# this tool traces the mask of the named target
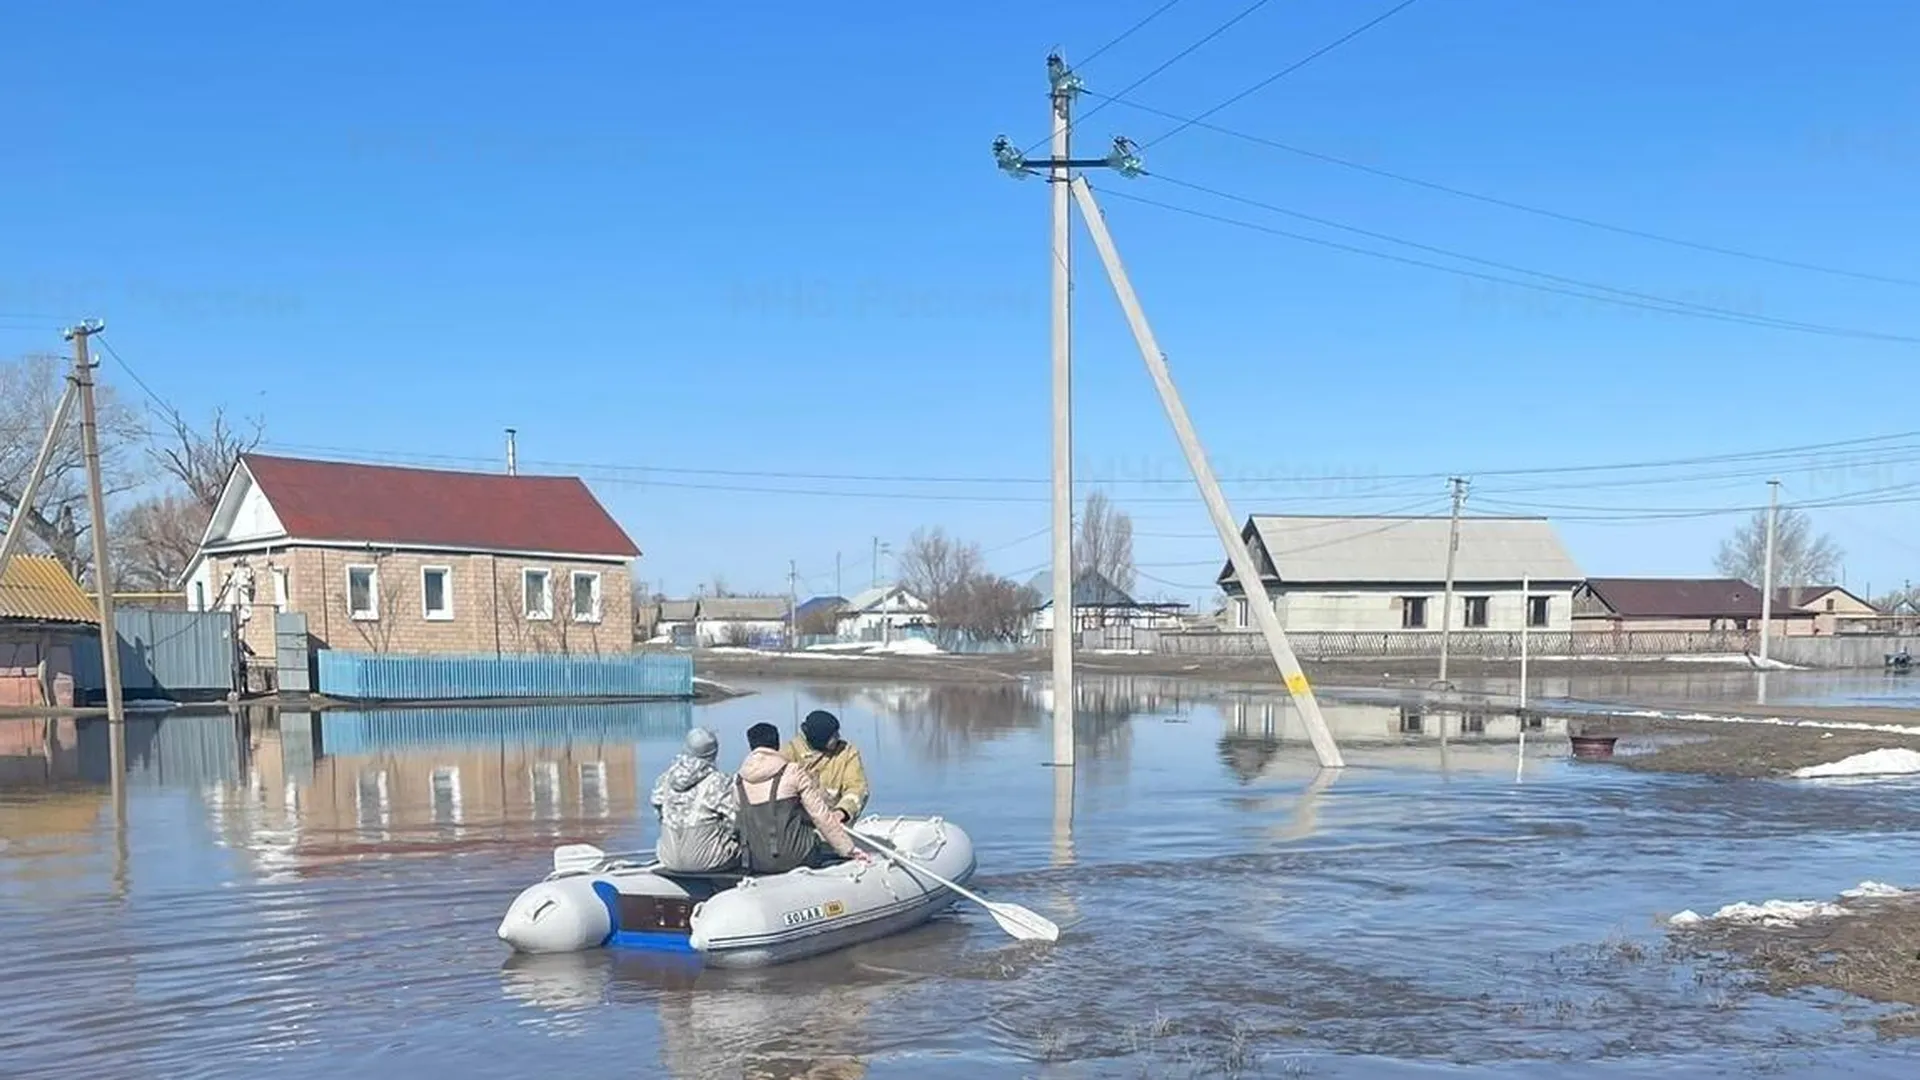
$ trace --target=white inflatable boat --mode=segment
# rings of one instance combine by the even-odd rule
[[[893,848],[900,860],[875,852],[870,863],[851,862],[755,877],[731,873],[692,875],[667,872],[654,862],[607,857],[578,862],[569,857],[570,848],[556,849],[556,870],[513,900],[497,931],[499,937],[524,953],[564,953],[602,946],[699,954],[714,965],[744,967],[784,963],[886,936],[920,924],[955,902],[956,893],[910,866],[916,864],[963,887],[976,869],[973,848],[966,831],[938,817],[861,818],[851,828]]]

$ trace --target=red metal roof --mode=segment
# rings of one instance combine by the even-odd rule
[[[423,545],[462,549],[587,555],[632,558],[641,552],[580,479],[574,477],[511,475],[318,461],[248,453],[242,459],[292,539]]]

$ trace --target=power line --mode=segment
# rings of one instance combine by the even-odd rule
[[[1606,232],[1729,257],[1853,279],[1909,287],[1920,287],[1920,280],[1849,269],[1722,246],[1605,221],[1468,190],[1209,123],[1201,117],[1189,117],[1113,95],[1083,89],[1088,96],[1175,121],[1182,125],[1172,131],[1195,127],[1287,153],[1468,200]]]
[[[1156,200],[1114,188],[1102,188],[1104,195],[1314,245],[1460,276],[1537,291],[1664,313],[1776,329],[1787,329],[1819,335],[1920,345],[1920,337],[1778,320],[1662,298],[1652,302],[1634,299],[1635,293],[1598,285],[1586,286],[1624,294],[1614,296],[1499,276],[1352,245]],[[1574,281],[1538,271],[1522,270],[1517,271],[1549,279]],[[1251,200],[1241,200],[1283,213],[1287,211]],[[1455,253],[1456,258],[1485,263],[1489,261]],[[1421,248],[1416,242],[1394,239],[1398,243]]]
[[[1185,129],[1259,91],[1351,41],[1413,5],[1418,0],[1403,0],[1396,6],[1248,88],[1203,112],[1194,120],[1184,121],[1178,126],[1144,144],[1143,149],[1152,147],[1178,134]],[[1123,98],[1133,87],[1114,96]],[[1090,113],[1110,102],[1104,101]]]
[[[1162,5],[1118,35],[1090,53],[1075,65],[1083,68],[1111,49],[1124,41],[1182,1],[1183,0],[1167,0]]]
[[[1267,4],[1272,0],[1254,0],[1254,2],[1170,58],[1133,81],[1121,92],[1121,96],[1137,88],[1167,70]],[[1070,132],[1106,107],[1108,102],[1102,101],[1084,113],[1070,119],[1066,127]],[[1035,143],[1024,151],[1022,156],[1028,156],[1051,140],[1050,136]]]

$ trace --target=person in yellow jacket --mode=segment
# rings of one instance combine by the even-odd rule
[[[840,737],[838,717],[826,710],[814,710],[801,723],[801,732],[787,742],[782,751],[784,757],[803,766],[814,776],[823,790],[830,807],[839,814],[843,822],[850,823],[858,818],[867,804],[870,791],[859,750]]]

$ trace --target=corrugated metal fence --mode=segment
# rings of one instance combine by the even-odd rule
[[[1757,649],[1757,633],[1746,631],[1537,631],[1528,633],[1528,650],[1535,656],[1643,656],[1744,653]],[[1383,631],[1379,632],[1289,632],[1286,638],[1297,655],[1305,659],[1328,659],[1380,657],[1427,657],[1439,655],[1441,635],[1436,631]],[[1256,631],[1160,633],[1156,645],[1162,653],[1193,655],[1264,655],[1268,650],[1263,636]],[[1521,635],[1518,631],[1457,631],[1450,636],[1449,652],[1456,657],[1511,659],[1519,656]]]
[[[159,696],[180,700],[222,697],[234,689],[237,660],[233,614],[226,611],[197,612],[136,609],[123,609],[115,611],[123,692],[135,696]],[[105,689],[98,638],[91,636],[74,644],[75,683],[80,691],[97,701]]]
[[[319,715],[323,753],[347,755],[430,745],[439,746],[481,743],[552,746],[583,742],[681,737],[692,725],[692,703],[675,701],[609,705],[574,704],[537,706],[462,707],[362,710],[329,710]]]
[[[323,649],[318,654],[319,693],[346,700],[416,701],[535,698],[692,698],[693,663],[690,656],[658,653],[607,655],[528,654],[503,656],[418,656],[354,653]]]

